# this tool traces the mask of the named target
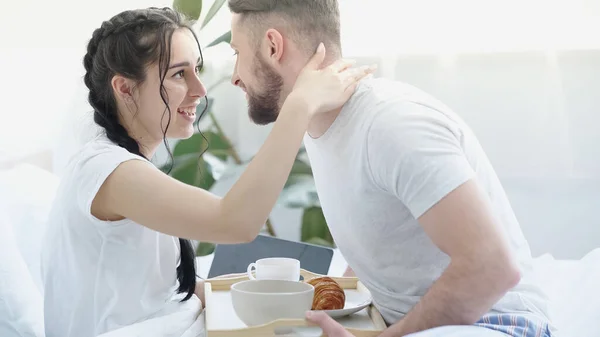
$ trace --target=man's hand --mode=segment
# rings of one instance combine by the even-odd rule
[[[318,325],[328,337],[356,337],[350,333],[340,324],[331,318],[330,316],[323,312],[315,312],[309,311],[306,315],[307,320],[312,323]]]

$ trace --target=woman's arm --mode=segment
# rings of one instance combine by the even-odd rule
[[[184,184],[172,178],[145,162],[136,160],[127,161],[118,166],[106,180],[93,201],[92,212],[124,217],[160,232],[179,237],[218,243],[239,243],[253,240],[265,223],[286,181],[311,118],[314,114],[327,112],[341,107],[351,96],[360,80],[374,71],[374,67],[362,67],[350,69],[351,62],[341,60],[325,68],[318,70],[326,52],[322,48],[313,57],[299,75],[292,91],[285,101],[269,136],[241,177],[224,197],[220,198],[202,189]]]
[[[177,181],[145,162],[137,160],[126,161],[117,167],[101,187],[94,201],[103,205],[103,209],[109,210],[116,215],[131,219],[136,222],[153,229],[173,236],[219,243],[234,243],[252,241],[265,223],[286,181],[310,119],[309,107],[302,98],[289,98],[285,103],[271,132],[264,144],[237,182],[222,199],[204,190]]]

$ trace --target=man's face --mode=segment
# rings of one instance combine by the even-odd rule
[[[232,34],[231,45],[235,52],[237,58],[232,78],[232,84],[238,86],[246,92],[246,97],[249,108],[249,116],[254,123],[261,125],[265,125],[274,122],[277,118],[281,105],[284,82],[283,77],[260,53],[259,49],[249,35],[248,30],[243,28],[243,23],[239,23],[239,16],[234,14],[232,20],[231,30]]]

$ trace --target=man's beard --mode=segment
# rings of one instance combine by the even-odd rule
[[[275,122],[279,113],[280,107],[279,102],[283,84],[283,78],[268,64],[259,56],[257,56],[257,64],[255,72],[258,79],[258,83],[263,86],[259,92],[254,92],[247,88],[249,112],[250,119],[255,123],[259,125],[266,125]]]

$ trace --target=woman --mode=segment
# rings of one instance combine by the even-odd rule
[[[351,96],[359,80],[371,72],[370,68],[350,68],[350,62],[339,62],[318,71],[325,54],[322,45],[303,70],[292,92],[282,105],[280,115],[265,143],[242,176],[225,197],[220,198],[204,190],[180,183],[157,169],[148,161],[166,138],[187,138],[192,136],[196,108],[207,92],[197,76],[203,62],[196,36],[179,15],[170,9],[150,9],[121,12],[94,31],[84,58],[85,74],[84,81],[89,90],[89,102],[93,108],[95,122],[104,129],[104,133],[86,145],[70,162],[62,181],[50,218],[44,253],[45,313],[47,337],[93,336],[138,322],[187,310],[200,311],[204,285],[196,282],[194,251],[188,239],[217,243],[239,243],[251,241],[257,236],[283,187],[311,117],[339,107]]]

